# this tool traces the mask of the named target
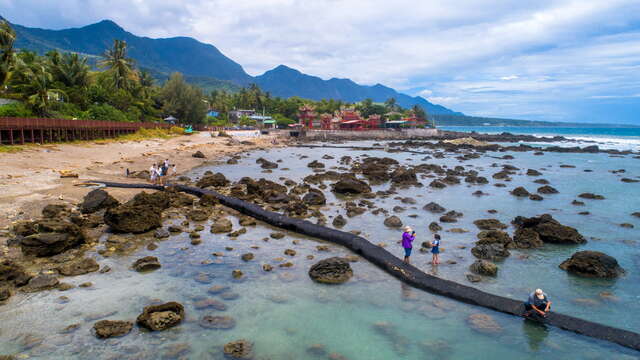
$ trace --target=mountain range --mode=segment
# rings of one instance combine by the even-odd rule
[[[369,98],[376,102],[383,102],[392,97],[396,99],[397,104],[405,108],[420,104],[429,114],[440,114],[463,115],[445,107],[434,104],[419,96],[415,97],[400,93],[391,88],[378,84],[372,86],[360,85],[349,79],[332,78],[327,81],[315,76],[308,75],[284,65],[280,65],[258,76],[254,77],[246,73],[242,66],[224,55],[213,45],[203,43],[189,37],[158,38],[140,37],[128,32],[113,21],[105,20],[84,27],[59,30],[41,29],[12,24],[17,34],[15,47],[38,52],[42,54],[54,49],[63,52],[75,52],[95,59],[107,49],[111,47],[115,39],[127,41],[128,53],[131,58],[135,59],[139,67],[149,69],[160,79],[175,71],[183,73],[188,81],[207,87],[234,89],[254,83],[275,96],[286,97],[296,96],[313,100],[334,99],[349,102],[356,102]]]

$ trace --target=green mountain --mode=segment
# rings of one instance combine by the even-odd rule
[[[33,28],[12,24],[17,34],[16,47],[43,53],[54,49],[64,52],[74,52],[84,54],[94,60],[113,44],[114,39],[125,40],[128,46],[129,56],[136,60],[139,67],[149,69],[158,80],[162,81],[172,72],[178,71],[184,74],[186,79],[206,90],[221,89],[236,91],[242,86],[255,82],[264,90],[281,97],[297,96],[314,100],[333,99],[349,102],[355,102],[370,98],[376,102],[382,102],[392,97],[402,106],[407,108],[417,104],[422,106],[429,114],[462,114],[432,103],[421,97],[412,97],[379,84],[372,86],[360,85],[348,79],[340,79],[334,78],[327,80],[304,74],[294,69],[281,65],[256,77],[251,77],[240,65],[224,55],[213,45],[202,43],[190,37],[180,37],[157,39],[137,36],[128,32],[112,21],[105,20],[98,23],[79,28],[56,30]]]

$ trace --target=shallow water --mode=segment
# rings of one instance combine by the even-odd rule
[[[325,243],[291,233],[281,240],[262,241],[277,229],[260,224],[234,240],[223,234],[210,234],[206,225],[201,246],[192,246],[186,233],[158,243],[157,251],[142,250],[133,255],[107,258],[94,254],[100,264],[112,266],[108,274],[90,274],[62,280],[76,284],[91,281],[94,287],[14,296],[9,304],[0,308],[0,353],[16,353],[42,359],[154,359],[161,358],[208,359],[222,358],[220,348],[225,342],[244,338],[254,342],[257,359],[326,359],[333,351],[351,359],[478,359],[547,358],[570,359],[636,358],[638,353],[601,341],[575,335],[553,328],[544,328],[507,315],[491,312],[407,287],[362,259],[352,264],[355,275],[350,282],[335,287],[312,283],[306,272],[319,258],[348,255],[348,250],[330,244],[330,253],[317,251],[316,246]],[[626,169],[625,177],[640,176],[640,159],[612,158],[605,154],[552,154],[513,153],[514,161],[485,157],[460,163],[452,157],[424,161],[452,167],[456,165],[472,166],[492,182],[482,186],[454,185],[438,191],[428,187],[403,189],[398,195],[417,199],[417,205],[406,205],[392,198],[372,200],[389,210],[398,204],[408,209],[396,215],[418,232],[417,244],[431,238],[426,226],[438,217],[421,209],[430,200],[465,214],[458,222],[443,227],[470,230],[464,234],[443,232],[442,261],[455,260],[458,264],[433,267],[427,263],[431,256],[414,251],[413,264],[440,277],[466,283],[467,266],[475,260],[469,250],[475,240],[474,219],[495,217],[508,224],[516,215],[531,216],[549,212],[562,223],[578,228],[590,241],[582,246],[552,246],[530,251],[513,250],[511,256],[501,263],[498,278],[471,285],[496,294],[524,299],[531,290],[540,286],[549,294],[556,310],[639,332],[638,303],[640,291],[638,219],[630,216],[640,204],[630,200],[640,194],[640,184],[626,184],[607,170]],[[342,155],[358,156],[364,152],[339,149],[314,149],[292,148],[249,153],[238,165],[219,165],[194,170],[195,177],[207,170],[221,171],[234,181],[246,176],[276,180],[282,176],[298,181],[312,172],[305,164],[316,159],[332,167]],[[136,328],[126,337],[98,341],[89,331],[98,317],[133,320],[153,299],[182,302],[186,308],[187,322],[166,332],[148,333]],[[600,281],[570,276],[556,266],[575,251],[583,249],[601,250],[617,258],[627,275],[615,281]],[[396,243],[400,234],[381,225],[385,216],[368,213],[348,219],[344,230],[360,230],[372,243],[386,242],[389,250],[401,256],[402,250]],[[539,169],[560,193],[538,202],[513,197],[507,192],[520,184],[533,192],[539,185],[523,173],[529,168]],[[466,318],[473,313],[489,313],[503,329],[498,334],[483,334],[469,328]],[[231,330],[205,330],[198,325],[199,318],[207,314],[232,316],[238,324]],[[524,170],[503,188],[494,187],[490,175],[500,170],[490,166],[507,162]],[[134,259],[147,255],[158,256],[163,268],[145,275],[128,269]],[[225,311],[195,309],[195,302],[204,298],[221,299],[229,308]],[[368,156],[390,156],[409,164],[419,164],[423,155],[369,151]],[[240,298],[228,301],[206,292],[212,285],[228,285]],[[578,193],[588,191],[604,195],[606,200],[586,200],[583,208],[569,205]],[[284,160],[273,173],[263,173],[254,159]],[[323,212],[328,216],[346,213],[342,207],[329,205]],[[312,344],[322,344],[327,354],[315,355],[306,351]],[[76,322],[82,326],[72,334],[57,334],[61,329]],[[242,282],[232,280],[231,270],[240,269],[246,274]],[[345,199],[337,199],[326,189],[327,200],[341,206]],[[255,260],[242,262],[240,254],[254,252]],[[602,290],[615,294],[615,301],[601,299]],[[274,264],[274,272],[263,273],[261,264]],[[635,230],[618,227],[621,222],[635,223]],[[470,194],[479,189],[491,195],[478,198]],[[210,277],[207,284],[195,280],[200,273]],[[296,256],[290,258],[282,253],[287,248],[296,250]],[[288,260],[295,265],[287,269],[276,266]],[[59,295],[69,296],[70,302],[61,305]],[[574,164],[576,168],[559,168],[559,163]],[[225,252],[225,256],[217,259],[212,252]],[[320,159],[325,154],[333,155],[335,160]],[[589,216],[578,215],[578,211],[591,211]],[[499,210],[494,216],[485,212],[489,209]],[[310,157],[299,161],[299,154]],[[181,223],[181,217],[169,221]],[[387,189],[388,184],[373,189]]]

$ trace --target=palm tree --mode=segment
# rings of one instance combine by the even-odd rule
[[[58,81],[67,87],[74,87],[83,88],[89,85],[89,68],[86,57],[81,57],[76,53],[66,53],[61,56],[57,51],[52,51],[47,54],[50,64],[51,73],[53,77],[54,81]]]
[[[107,69],[111,76],[113,84],[116,89],[128,89],[132,82],[136,80],[137,76],[136,72],[134,70],[134,60],[127,57],[126,42],[122,40],[114,40],[114,45],[112,49],[108,49],[103,55],[101,60],[98,65],[102,68]]]
[[[16,36],[15,32],[8,22],[2,19],[0,22],[0,86],[4,86],[8,81],[10,77],[12,68],[15,62],[15,55],[13,50],[13,46]]]
[[[51,99],[58,99],[62,96],[65,96],[65,92],[61,89],[53,88],[54,83],[52,74],[48,70],[45,64],[41,61],[37,61],[32,63],[26,63],[22,62],[17,70],[22,75],[14,87],[25,99],[28,104],[32,107],[35,112],[41,115],[47,115],[49,112],[49,107]]]
[[[396,99],[392,97],[385,101],[385,106],[387,107],[388,111],[393,112],[397,110],[397,106]]]

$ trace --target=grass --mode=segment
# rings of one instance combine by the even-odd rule
[[[16,145],[0,145],[0,153],[14,153],[19,152],[25,149],[25,147],[24,146]]]

